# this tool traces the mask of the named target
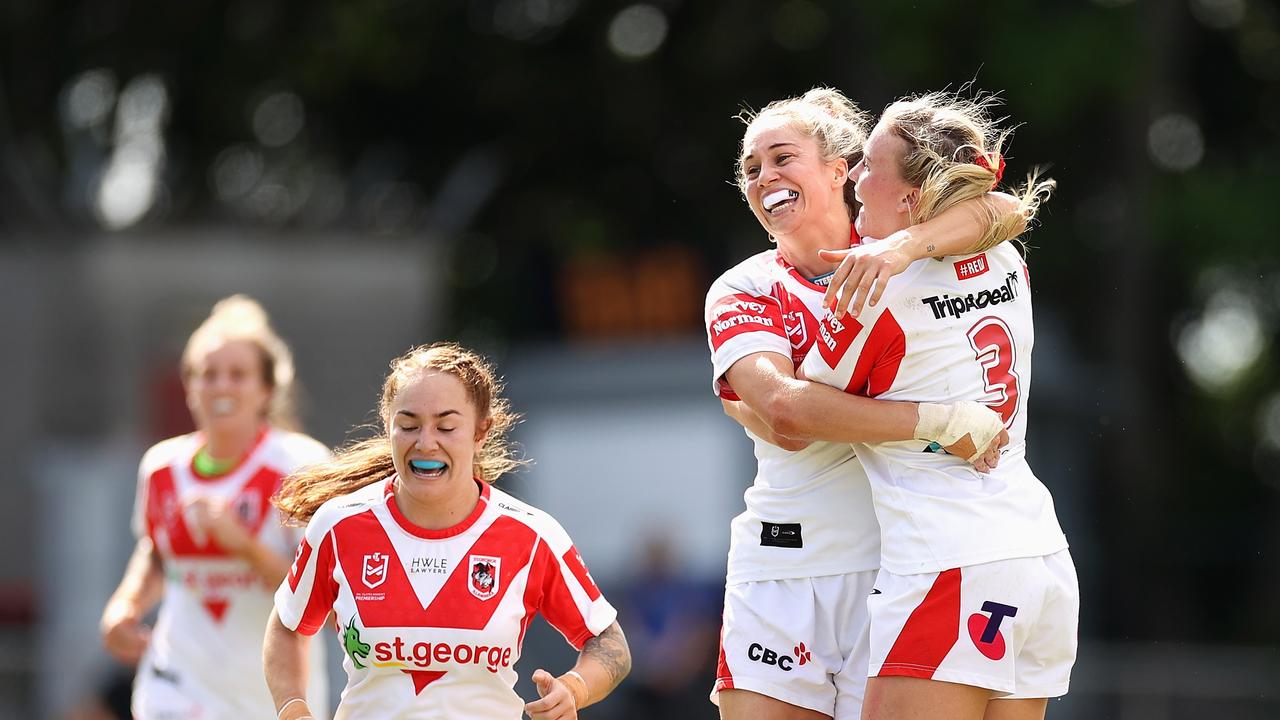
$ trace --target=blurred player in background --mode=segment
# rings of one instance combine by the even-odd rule
[[[211,314],[188,340],[181,363],[188,405],[198,431],[161,442],[149,450],[141,461],[133,527],[138,540],[122,581],[105,607],[100,624],[106,649],[120,662],[138,665],[131,704],[136,720],[167,718],[238,719],[271,716],[275,710],[261,672],[262,632],[271,611],[272,590],[286,574],[297,535],[284,527],[270,501],[285,475],[328,456],[327,448],[307,436],[289,430],[296,426],[289,397],[295,372],[289,348],[273,330],[261,306],[241,295],[217,302]],[[314,699],[318,710],[324,711],[326,694],[322,655],[312,658]],[[144,617],[158,602],[160,610],[154,631],[144,624]]]
[[[868,663],[866,602],[880,561],[879,532],[865,475],[848,442],[919,439],[942,444],[985,471],[996,462],[1004,428],[996,414],[974,402],[946,405],[878,402],[798,379],[795,370],[818,338],[825,293],[841,255],[820,256],[820,250],[844,250],[859,241],[851,222],[857,207],[848,171],[861,157],[868,117],[839,92],[822,88],[771,104],[749,120],[741,148],[738,184],[754,215],[778,246],[748,259],[721,276],[708,291],[706,317],[713,364],[713,384],[728,413],[746,427],[755,444],[759,472],[745,496],[747,510],[733,521],[719,665],[713,697],[727,720],[835,718],[846,720],[859,717]],[[979,198],[895,238],[889,246],[915,257],[964,251],[979,243],[992,218],[1016,205],[1012,198]],[[861,275],[843,271],[854,286]]]
[[[577,717],[577,710],[606,697],[630,670],[630,655],[614,609],[600,593],[567,533],[552,517],[490,486],[498,477],[522,464],[514,458],[506,434],[517,418],[503,398],[493,369],[481,357],[452,343],[418,347],[393,362],[378,406],[383,434],[340,451],[334,459],[289,479],[276,503],[292,520],[309,522],[292,570],[280,587],[268,629],[264,664],[280,719],[311,718],[306,700],[305,650],[332,611],[336,616],[349,681],[336,714],[338,718],[516,719],[527,713],[535,720],[565,720]],[[556,678],[540,668],[532,676],[541,698],[525,705],[513,691],[524,632],[539,611],[580,653],[574,668]]]
[[[820,338],[801,366],[808,377],[865,397],[926,402],[982,401],[997,411],[1011,438],[998,466],[985,475],[921,439],[854,444],[870,479],[881,530],[882,567],[871,599],[871,668],[864,717],[875,720],[935,717],[962,720],[1034,720],[1044,717],[1048,698],[1066,694],[1076,648],[1078,590],[1074,568],[1049,493],[1025,462],[1025,442],[1033,331],[1028,271],[1016,244],[1003,244],[964,257],[917,261],[887,283],[880,302],[855,319],[827,317],[817,330]],[[984,103],[933,94],[890,104],[870,136],[856,174],[856,192],[862,204],[855,223],[860,235],[880,238],[990,191],[1002,177],[1001,135],[989,120]],[[1023,217],[1030,218],[1053,185],[1032,178],[1017,196]],[[984,240],[1006,233],[1010,223],[992,222]]]

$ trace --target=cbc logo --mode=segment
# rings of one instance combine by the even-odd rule
[[[754,643],[749,646],[747,654],[750,660],[768,665],[775,666],[785,672],[789,672],[793,669],[795,662],[794,658],[788,655],[782,655],[771,649],[764,647],[758,643]]]

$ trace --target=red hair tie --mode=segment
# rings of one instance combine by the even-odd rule
[[[973,163],[995,174],[995,179],[992,186],[993,190],[998,184],[1002,178],[1005,168],[1005,161],[1002,155],[998,153],[991,153],[997,161],[996,167],[993,168],[990,158],[987,154],[980,152]]]

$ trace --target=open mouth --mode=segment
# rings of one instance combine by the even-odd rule
[[[762,205],[764,210],[771,214],[775,213],[787,206],[793,204],[798,197],[798,192],[788,189],[781,189],[770,193],[762,198]]]
[[[433,460],[411,460],[409,463],[411,473],[417,477],[428,479],[432,479],[442,477],[447,471],[448,467],[447,463]]]
[[[225,416],[233,414],[236,408],[236,402],[233,398],[224,396],[213,399],[210,403],[209,408],[211,413],[215,416]]]

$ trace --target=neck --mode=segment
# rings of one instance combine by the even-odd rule
[[[221,461],[231,461],[238,460],[246,455],[252,447],[262,429],[261,425],[255,425],[247,427],[230,429],[221,429],[216,432],[206,430],[204,447],[211,458]]]
[[[837,215],[831,214],[814,223],[808,223],[793,234],[777,237],[779,250],[785,259],[803,275],[809,278],[817,277],[834,270],[837,264],[823,260],[818,254],[819,249],[842,250],[848,248],[853,225],[843,210]]]
[[[480,488],[475,481],[469,479],[466,484],[458,483],[458,488],[450,488],[444,496],[426,501],[415,497],[405,488],[404,484],[397,482],[394,489],[394,498],[398,508],[407,520],[417,526],[427,530],[442,530],[456,525],[467,517],[475,509],[480,497]]]

